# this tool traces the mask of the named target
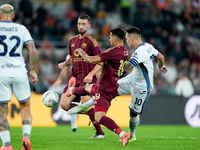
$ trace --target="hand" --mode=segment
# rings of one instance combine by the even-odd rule
[[[85,55],[85,52],[82,50],[84,49],[78,48],[78,51],[81,56]]]
[[[61,70],[66,67],[66,66],[65,62],[61,62],[63,63],[59,63],[58,66]]]
[[[80,47],[78,50],[80,55],[81,55],[84,60],[84,61],[89,63],[90,61],[88,56]]]
[[[160,71],[164,74],[165,72],[166,74],[168,70],[167,69],[165,65],[164,65],[158,69],[160,69]]]
[[[55,81],[53,85],[53,87],[56,87],[60,85],[61,83],[61,79],[60,81],[59,79]]]
[[[89,73],[84,79],[83,82],[88,83],[92,82],[93,76],[92,77]]]
[[[30,73],[30,75],[32,79],[32,83],[36,83],[35,84],[38,82],[38,78],[37,75],[34,70],[31,70]]]

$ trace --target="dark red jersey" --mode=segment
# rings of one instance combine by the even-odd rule
[[[83,61],[83,60],[77,49],[80,48],[82,48],[85,52],[87,54],[90,56],[94,56],[100,54],[101,54],[101,50],[99,45],[98,43],[91,35],[87,34],[86,36],[81,39],[79,39],[79,35],[76,36],[71,39],[70,38],[69,45],[69,54],[72,58],[72,74],[76,79],[77,84],[78,84],[84,81],[83,80],[94,67],[95,65],[87,63],[88,62]],[[97,81],[97,79],[96,74],[93,79],[93,81]]]
[[[125,46],[120,46],[118,47],[114,47],[107,49],[104,53],[100,54],[99,55],[104,63],[100,78],[99,84],[98,88],[99,88],[104,91],[111,92],[117,90],[118,86],[119,86],[117,82],[117,81],[124,71],[124,67],[126,64],[129,58],[128,53],[128,51]]]

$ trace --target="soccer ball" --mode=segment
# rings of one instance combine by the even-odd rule
[[[57,104],[59,100],[59,96],[55,93],[52,91],[47,91],[43,94],[42,99],[42,100],[45,106],[46,105],[48,107],[52,107],[56,105]]]

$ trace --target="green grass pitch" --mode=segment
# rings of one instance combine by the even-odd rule
[[[136,132],[137,141],[128,143],[128,145],[124,146],[119,141],[120,137],[103,126],[102,128],[106,135],[106,139],[86,139],[89,137],[94,135],[95,131],[92,127],[78,127],[78,131],[74,134],[71,130],[71,127],[68,125],[64,126],[50,127],[33,127],[31,137],[31,144],[32,150],[94,150],[154,150],[196,150],[200,149],[200,128],[192,128],[188,126],[152,125],[139,125],[139,126]],[[11,143],[14,150],[18,150],[22,149],[22,143],[21,145],[22,135],[22,127],[11,127],[10,129],[11,139]],[[129,128],[125,127],[122,127],[123,130],[127,132]],[[2,145],[2,141],[0,144]]]

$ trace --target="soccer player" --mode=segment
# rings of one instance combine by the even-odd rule
[[[97,63],[103,62],[103,68],[101,74],[99,83],[95,92],[94,108],[95,112],[95,121],[98,122],[106,127],[120,136],[124,146],[126,145],[128,141],[131,134],[130,132],[126,133],[110,118],[106,116],[106,114],[111,104],[112,99],[118,95],[117,91],[118,87],[117,81],[124,71],[124,67],[126,64],[128,59],[129,59],[128,55],[128,51],[124,45],[123,46],[123,42],[125,35],[125,34],[124,30],[120,28],[115,28],[117,29],[112,29],[110,33],[110,37],[109,41],[110,41],[112,47],[108,49],[103,53],[95,56],[89,56],[81,49],[79,49],[79,52],[86,62],[94,64],[99,64]]]
[[[132,98],[131,103],[129,107],[130,111],[129,132],[133,133],[132,134],[131,137],[129,141],[135,141],[136,139],[135,132],[140,122],[140,120],[139,115],[142,114],[145,104],[148,99],[153,88],[153,74],[154,70],[153,63],[155,57],[158,61],[158,66],[160,70],[162,73],[166,73],[167,69],[164,64],[164,58],[162,54],[150,44],[148,43],[143,43],[141,39],[141,30],[135,27],[131,27],[133,28],[128,29],[126,33],[126,39],[127,43],[130,48],[134,48],[135,50],[127,64],[126,63],[125,69],[126,73],[131,71],[131,73],[125,77],[120,79],[117,83],[119,84],[118,91],[118,95],[122,95],[131,94]],[[68,91],[72,93],[70,94],[86,94],[95,91],[96,86],[94,85],[90,85],[85,88],[86,92],[84,93],[83,88],[81,89],[71,87]],[[72,114],[80,112],[94,105],[94,99],[91,99],[91,100],[84,104],[73,108],[68,111],[69,114]]]
[[[12,92],[13,92],[15,96],[19,103],[19,106],[21,110],[22,118],[22,123],[23,137],[22,141],[23,145],[23,150],[31,150],[30,141],[32,115],[30,107],[30,99],[31,95],[28,77],[27,72],[22,54],[23,44],[29,50],[30,70],[30,74],[33,83],[37,83],[38,79],[36,74],[35,69],[37,61],[37,52],[32,38],[29,32],[25,26],[17,24],[12,21],[14,18],[14,6],[7,4],[5,4],[0,7],[0,68],[0,126],[0,136],[2,140],[3,145],[0,150],[12,150],[10,135],[9,128],[9,123],[7,119],[8,107],[8,102],[11,102]]]
[[[69,44],[69,54],[70,56],[68,60],[64,62],[58,64],[58,68],[62,69],[67,66],[72,65],[72,74],[76,79],[77,81],[75,86],[77,87],[80,86],[84,86],[89,83],[97,83],[97,79],[96,75],[97,71],[101,69],[102,66],[97,65],[89,64],[83,60],[79,53],[78,49],[81,48],[89,55],[92,56],[97,55],[101,53],[101,51],[100,47],[98,43],[92,36],[88,34],[88,30],[91,24],[91,18],[87,15],[81,15],[83,16],[79,16],[77,24],[77,26],[79,34],[76,36],[70,39]],[[63,93],[61,97],[60,104],[61,108],[67,111],[70,108],[76,106],[75,104],[70,102],[76,101],[80,101],[81,98],[81,103],[84,103],[91,99],[91,96],[86,95],[86,96],[77,97],[76,95],[72,95],[68,97],[65,95],[68,85],[71,85],[70,81],[63,91]],[[103,132],[99,123],[93,122],[95,121],[94,114],[94,110],[92,107],[86,114],[89,116],[91,121],[92,121],[94,126],[96,130],[96,134],[92,137],[90,138],[105,138],[105,134]]]
[[[66,66],[68,67],[63,68],[54,84],[52,85],[55,87],[59,86],[61,83],[64,76],[66,76],[67,73],[70,68],[71,71],[71,66]],[[76,119],[77,121],[77,114],[70,115],[71,117],[71,122],[70,120],[72,132],[76,132],[77,130]],[[67,61],[69,59],[70,55],[67,55],[66,60]],[[60,107],[60,105],[58,109],[62,109]]]

